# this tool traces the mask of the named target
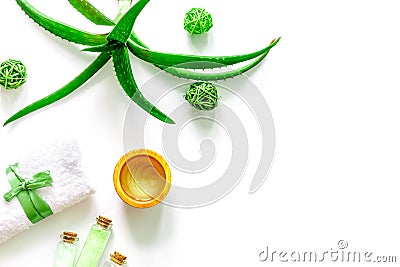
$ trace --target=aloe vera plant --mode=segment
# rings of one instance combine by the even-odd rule
[[[133,27],[137,17],[150,0],[140,0],[132,6],[131,0],[119,0],[119,12],[114,20],[107,17],[86,0],[68,0],[72,6],[89,20],[97,25],[114,26],[108,34],[96,34],[83,31],[49,17],[36,9],[25,0],[16,0],[17,3],[27,15],[42,27],[51,33],[67,41],[86,46],[82,51],[100,53],[97,57],[85,70],[63,87],[48,96],[41,99],[24,108],[13,115],[3,124],[6,125],[24,116],[61,99],[72,93],[99,71],[108,61],[112,59],[116,76],[121,86],[131,100],[144,110],[161,121],[168,123],[175,122],[149,102],[139,90],[134,78],[129,57],[129,51],[140,59],[153,64],[157,67],[169,73],[178,77],[197,80],[217,80],[231,78],[251,69],[264,59],[271,49],[278,43],[280,38],[275,39],[261,50],[247,54],[231,56],[203,56],[165,53],[152,50],[144,44],[134,32]],[[194,71],[198,69],[207,69],[239,63],[253,60],[248,64],[237,69],[214,73],[205,73]]]

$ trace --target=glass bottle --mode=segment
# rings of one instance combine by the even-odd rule
[[[101,216],[97,217],[97,223],[92,226],[89,233],[76,264],[76,267],[97,267],[107,245],[109,238],[111,234],[111,220]]]
[[[70,232],[62,232],[64,233],[60,235],[60,240],[57,246],[57,249],[53,267],[74,267],[75,262],[78,251],[78,243],[77,241],[79,240],[76,233]]]
[[[127,263],[126,261],[127,257],[120,253],[116,251],[112,254],[110,255],[110,259],[105,262],[103,266],[104,267],[118,267],[122,266],[124,267],[128,267]]]

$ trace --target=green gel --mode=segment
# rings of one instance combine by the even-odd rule
[[[54,265],[53,267],[73,267],[75,262],[76,257],[78,250],[77,246],[74,244],[63,243],[63,244],[60,243],[58,247]]]
[[[111,234],[111,230],[102,226],[98,224],[92,226],[87,239],[82,250],[77,262],[76,267],[97,267],[107,245],[109,238]]]
[[[64,232],[60,237],[61,239],[58,244],[56,254],[54,261],[53,267],[74,267],[77,254],[78,254],[78,238],[76,233],[70,232]]]

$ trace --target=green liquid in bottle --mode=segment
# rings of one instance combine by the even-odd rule
[[[64,232],[60,237],[62,238],[58,244],[56,254],[54,261],[53,267],[74,267],[77,254],[78,254],[78,245],[77,243],[78,239],[76,234],[71,232]]]
[[[101,221],[103,217],[99,216],[98,223],[92,226],[86,241],[77,262],[76,267],[97,267],[107,245],[109,238],[111,234],[111,228],[110,230],[111,220],[107,219],[107,223],[104,223],[104,221]]]

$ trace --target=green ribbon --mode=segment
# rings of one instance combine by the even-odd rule
[[[40,196],[35,190],[44,187],[51,186],[53,181],[49,171],[42,172],[36,173],[33,177],[25,179],[18,175],[17,171],[18,163],[9,166],[6,170],[8,181],[11,186],[11,190],[7,192],[4,196],[5,200],[9,202],[15,197],[18,199],[25,213],[30,221],[34,224],[48,216],[52,215],[53,213],[47,202],[43,200]]]

